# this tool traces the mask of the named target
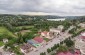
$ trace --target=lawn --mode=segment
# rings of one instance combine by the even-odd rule
[[[34,26],[17,26],[19,27],[15,27],[21,29],[24,27],[29,29],[30,28],[34,28]]]
[[[13,35],[13,33],[9,31],[9,30],[4,27],[0,27],[0,35],[7,34],[7,35],[15,37],[15,35]]]
[[[3,46],[4,44],[1,40],[0,42],[0,46]]]
[[[44,39],[47,43],[49,40],[48,38],[44,38]]]

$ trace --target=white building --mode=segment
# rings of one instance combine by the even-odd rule
[[[55,28],[50,28],[50,32],[55,32],[53,33],[59,34],[61,31],[59,29]]]
[[[46,19],[49,21],[65,21],[67,19],[65,18],[60,18],[56,19]]]
[[[82,31],[81,36],[85,36],[85,32],[83,32]]]
[[[79,26],[83,28],[85,28],[85,23],[81,23],[77,26]]]
[[[61,30],[61,32],[64,28],[64,26],[63,25],[59,25],[57,29]]]
[[[27,53],[35,49],[36,48],[31,45],[27,43],[26,45],[26,43],[22,45],[20,49],[22,53],[26,54]]]
[[[8,42],[8,39],[3,39],[3,42],[6,43]]]
[[[82,34],[78,37],[77,38],[75,42],[75,48],[80,49],[81,53],[81,54],[85,55],[85,31],[84,33],[80,33]]]

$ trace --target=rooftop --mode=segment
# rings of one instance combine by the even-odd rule
[[[39,37],[35,37],[34,40],[40,43],[42,43],[44,41],[43,38]]]
[[[47,35],[47,33],[50,33],[47,31],[42,31],[44,32],[40,32]]]
[[[21,48],[25,50],[31,48],[31,45],[27,43],[27,44],[22,45]]]
[[[82,32],[81,35],[84,36],[85,36],[85,32]]]
[[[80,50],[75,50],[75,52],[73,53],[69,51],[65,52],[60,52],[57,54],[55,55],[80,55]]]

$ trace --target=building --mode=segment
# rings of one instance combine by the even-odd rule
[[[67,19],[65,18],[60,18],[56,19],[46,19],[49,21],[65,21]]]
[[[59,25],[57,29],[61,30],[61,32],[64,28],[64,26],[63,25]]]
[[[61,52],[60,52],[55,55],[80,55],[80,53],[81,55],[80,50],[74,50],[76,51],[71,50],[73,51]]]
[[[6,43],[8,42],[8,39],[3,39],[3,42]]]
[[[21,47],[20,49],[23,54],[24,52],[24,54],[29,52],[35,49],[33,46],[28,43],[24,43]]]
[[[81,54],[85,55],[85,32],[81,33],[79,37],[78,36],[75,42],[75,48],[80,49],[81,53]]]
[[[41,37],[45,38],[52,39],[52,36],[50,36],[50,32],[46,31],[42,31],[44,32],[41,32]]]
[[[17,55],[15,53],[9,52],[3,52],[2,55]]]
[[[83,28],[85,28],[85,23],[81,23],[77,26],[79,26]]]
[[[60,30],[56,28],[50,28],[50,30],[48,31],[52,32],[54,36],[58,36],[56,35],[60,34],[61,30]]]
[[[41,37],[35,37],[34,40],[41,44],[41,45],[45,43],[46,41]]]
[[[38,47],[41,46],[38,42],[32,39],[31,40],[27,40],[27,44],[28,43],[34,46],[34,47]]]

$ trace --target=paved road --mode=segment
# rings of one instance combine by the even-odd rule
[[[45,52],[47,53],[47,49],[50,48],[54,46],[54,44],[57,44],[64,40],[67,38],[72,35],[71,34],[68,34],[68,31],[71,30],[73,27],[71,27],[65,33],[62,33],[59,35],[59,37],[57,36],[53,40],[48,42],[48,45],[45,45],[44,47],[41,46],[42,47],[36,48],[36,50],[39,50],[35,52],[35,51],[32,51],[28,53],[26,55],[40,55],[40,53]],[[57,38],[58,37],[58,38]]]

